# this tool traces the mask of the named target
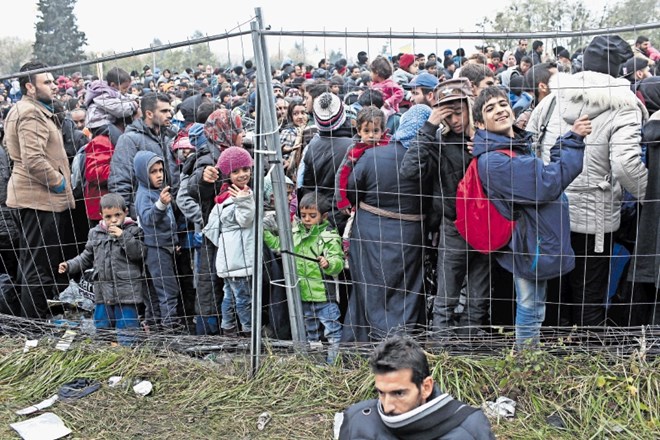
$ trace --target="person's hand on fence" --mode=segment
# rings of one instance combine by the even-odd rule
[[[65,262],[61,262],[58,267],[58,272],[61,274],[67,273],[68,269],[68,264]]]
[[[215,183],[218,179],[220,176],[219,170],[216,168],[212,166],[208,166],[204,168],[203,175],[202,177],[205,182],[210,183]]]

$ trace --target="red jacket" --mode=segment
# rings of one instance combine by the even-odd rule
[[[85,148],[86,153],[85,170],[85,177],[86,183],[84,189],[84,196],[87,215],[90,220],[101,220],[100,198],[109,192],[108,187],[108,180],[110,173],[110,164],[114,149],[109,137],[105,135],[99,135],[92,139]]]

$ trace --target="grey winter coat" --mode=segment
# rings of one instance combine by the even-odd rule
[[[596,252],[603,252],[604,234],[619,229],[623,187],[639,199],[643,199],[646,192],[647,180],[647,170],[641,159],[641,126],[648,117],[648,113],[641,103],[630,90],[630,83],[624,79],[617,79],[602,73],[584,71],[573,75],[562,73],[554,75],[550,81],[551,95],[542,100],[532,113],[526,129],[534,133],[539,133],[553,102],[556,102],[552,114],[549,118],[541,150],[545,164],[550,161],[550,151],[558,137],[569,130],[576,119],[583,115],[588,115],[592,123],[592,133],[585,138],[585,147],[583,171],[568,187],[565,192],[569,201],[571,232],[596,235]]]
[[[143,270],[143,260],[145,247],[142,241],[142,231],[135,221],[127,217],[123,225],[123,232],[119,238],[109,235],[104,220],[88,232],[88,239],[84,251],[76,257],[66,262],[68,266],[68,273],[73,274],[80,273],[89,268],[94,268],[94,285],[95,303],[112,305],[119,304],[136,304],[141,303],[146,286],[146,281]]]

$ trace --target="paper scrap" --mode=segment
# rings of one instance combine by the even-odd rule
[[[56,394],[45,400],[37,404],[14,412],[18,415],[28,415],[49,407],[55,403],[60,397]]]
[[[77,334],[77,332],[72,330],[67,330],[57,343],[55,348],[58,350],[65,351],[69,349],[72,342]]]
[[[70,429],[66,427],[61,419],[53,413],[48,412],[39,416],[23,421],[11,424],[10,427],[16,431],[24,440],[55,440],[66,436],[72,433]]]
[[[25,341],[25,345],[23,351],[23,353],[27,353],[28,352],[30,348],[34,348],[37,347],[39,341],[35,339],[36,340],[27,340]]]

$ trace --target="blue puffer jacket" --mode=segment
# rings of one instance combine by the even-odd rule
[[[147,246],[163,247],[173,251],[178,242],[177,235],[177,226],[173,211],[172,204],[164,205],[159,201],[162,188],[155,188],[151,185],[149,177],[149,168],[158,161],[164,161],[161,157],[150,151],[140,151],[135,155],[134,164],[134,170],[138,183],[135,205],[140,225],[144,232],[144,241]],[[166,180],[163,185],[169,185]]]
[[[514,138],[477,129],[474,139],[473,157],[479,157],[478,170],[485,191],[498,209],[505,217],[517,219],[511,242],[507,246],[496,253],[496,258],[501,265],[516,276],[530,280],[544,280],[553,278],[571,271],[575,265],[574,254],[571,247],[568,202],[563,190],[582,172],[584,148],[583,138],[572,132],[558,138],[551,152],[551,162],[546,165],[531,153],[531,134],[517,130]],[[511,157],[494,151],[510,148],[517,156]]]

